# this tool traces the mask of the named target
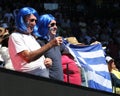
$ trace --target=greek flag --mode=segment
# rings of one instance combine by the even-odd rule
[[[105,58],[105,53],[103,49],[102,50],[102,45],[100,44],[89,45],[81,46],[74,45],[70,44],[66,44],[70,51],[76,59],[76,62],[77,60],[79,66],[85,69],[85,71],[87,78],[88,87],[104,91],[111,92],[112,92],[112,87],[111,80],[107,64]]]

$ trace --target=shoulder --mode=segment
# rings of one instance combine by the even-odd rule
[[[15,39],[21,39],[19,38],[23,39],[25,37],[30,37],[28,36],[25,34],[24,34],[17,32],[13,32],[10,36],[10,38]]]
[[[42,46],[46,44],[47,42],[48,44],[48,41],[42,38],[37,38],[38,43]]]
[[[15,37],[16,38],[21,36],[23,35],[17,32],[12,32],[14,33],[11,33],[10,37]]]

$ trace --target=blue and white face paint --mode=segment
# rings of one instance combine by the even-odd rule
[[[55,17],[54,17],[50,14],[43,14],[45,15],[41,15],[39,19],[38,28],[38,32],[34,32],[34,35],[38,36],[36,37],[41,37],[48,40],[51,38],[48,36],[48,34],[51,29],[49,25],[53,19],[55,22]]]

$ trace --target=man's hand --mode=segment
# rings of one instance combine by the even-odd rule
[[[52,59],[48,58],[45,58],[44,63],[47,68],[50,68],[52,65]]]
[[[60,37],[57,37],[50,41],[51,45],[56,46],[58,46],[63,43],[62,37],[58,36]]]

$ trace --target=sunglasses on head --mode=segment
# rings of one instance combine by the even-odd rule
[[[55,23],[51,23],[50,26],[51,27],[55,26],[57,24]]]
[[[37,22],[37,20],[35,19],[30,19],[30,22],[35,22],[33,21]]]

